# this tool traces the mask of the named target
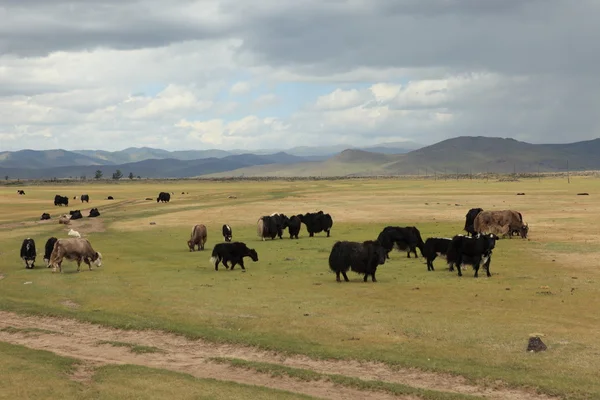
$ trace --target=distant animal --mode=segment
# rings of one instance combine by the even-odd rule
[[[342,274],[346,282],[350,281],[345,273],[350,269],[359,274],[364,274],[364,282],[367,282],[368,276],[370,275],[373,283],[377,281],[375,275],[378,266],[385,263],[387,254],[386,249],[377,241],[370,241],[363,241],[365,242],[338,241],[333,245],[329,257],[329,266],[332,271],[336,273],[336,281],[341,283],[340,274]]]
[[[169,202],[170,200],[171,195],[169,193],[165,192],[160,192],[156,200],[157,200],[157,204],[159,202]]]
[[[107,200],[114,200],[113,196],[109,196],[108,195]]]
[[[48,213],[43,213],[41,216],[40,220],[47,220],[51,219],[50,214]]]
[[[307,213],[303,215],[299,215],[301,222],[305,224],[310,237],[314,237],[314,233],[326,232],[328,237],[330,237],[330,233],[333,223],[332,217],[328,214],[321,211],[314,213]]]
[[[17,190],[17,193],[20,195],[25,195],[25,192],[22,190]]]
[[[204,250],[204,246],[206,242],[207,238],[207,230],[206,226],[202,224],[198,224],[193,227],[190,239],[187,242],[190,252],[195,250],[195,246],[198,246],[198,250]]]
[[[182,195],[186,194],[184,193],[186,192],[181,192]]]
[[[210,262],[214,266],[216,271],[218,271],[218,266],[221,261],[227,270],[228,268],[234,269],[235,265],[239,264],[243,271],[245,268],[243,258],[246,257],[250,257],[254,263],[258,261],[258,255],[255,249],[248,248],[246,244],[242,242],[231,242],[229,243],[218,243],[213,249]],[[228,266],[227,262],[231,262],[231,267]]]
[[[301,229],[301,226],[302,222],[300,218],[302,216],[298,215],[292,215],[287,222],[288,231],[291,239],[295,238],[298,239],[298,235]]]
[[[224,238],[225,242],[231,242],[232,238],[232,231],[231,227],[227,224],[224,224],[222,227],[222,234]]]
[[[444,238],[430,237],[425,241],[423,250],[423,254],[426,258],[427,266],[427,271],[434,271],[433,262],[438,256],[446,256],[448,249],[452,239],[448,238]]]
[[[84,238],[69,238],[65,239],[58,239],[55,243],[51,256],[49,265],[53,268],[53,272],[56,272],[57,268],[62,273],[62,263],[65,258],[70,261],[77,261],[77,271],[80,272],[80,266],[82,261],[88,265],[90,271],[92,270],[91,265],[92,263],[98,267],[102,267],[102,256],[100,252],[95,251],[88,240]]]
[[[77,198],[77,196],[74,196],[73,199],[76,200]]]
[[[258,220],[257,225],[257,234],[264,241],[268,237],[274,239],[277,235],[282,240],[283,231],[287,226],[288,217],[283,214],[279,214],[275,213],[269,216],[263,216]]]
[[[83,218],[82,214],[81,214],[80,210],[71,210],[69,213],[71,217],[70,218],[71,220],[75,220]]]
[[[59,195],[57,194],[54,199],[54,205],[57,206],[62,206],[60,205],[68,206],[69,199],[67,198],[69,197]]]
[[[34,263],[37,256],[35,242],[33,238],[27,238],[23,240],[22,245],[20,251],[20,256],[25,263],[25,269],[32,269],[35,267]]]
[[[462,264],[472,265],[475,271],[474,277],[477,278],[479,269],[482,263],[486,270],[487,277],[490,277],[490,267],[492,252],[499,237],[494,234],[478,234],[473,237],[458,235],[453,237],[447,251],[446,259],[452,272],[455,264],[458,270],[458,276],[462,276],[461,267]]]
[[[47,241],[45,245],[44,261],[46,265],[46,267],[50,267],[50,260],[53,249],[55,244],[58,239],[55,237],[50,237]]]
[[[149,200],[153,200],[153,198],[148,197],[144,199],[148,201]]]
[[[88,217],[91,218],[97,217],[100,216],[100,212],[99,212],[98,208],[93,208],[91,209],[90,209]]]
[[[467,213],[465,217],[465,225],[463,229],[465,231],[471,236],[474,236],[476,233],[474,229],[474,221],[478,214],[484,210],[481,208],[471,208]]]
[[[413,227],[386,226],[380,233],[377,239],[386,250],[387,252],[387,257],[389,260],[389,254],[395,245],[400,250],[407,252],[407,258],[411,258],[410,255],[411,251],[417,259],[418,256],[416,251],[417,247],[420,251],[422,256],[424,255],[423,249],[424,243],[417,227]]]
[[[84,201],[88,203],[89,203],[89,195],[87,194],[82,194],[80,198],[80,199],[83,204]]]
[[[529,229],[528,224],[523,223],[522,213],[512,210],[502,210],[500,211],[483,211],[478,214],[474,221],[474,231],[478,233],[493,233],[502,237],[509,236],[507,237],[512,238],[512,232],[517,231],[521,237],[526,240]]]
[[[65,214],[60,217],[59,218],[59,224],[63,224],[68,225],[70,224],[70,216],[68,216]]]
[[[69,236],[80,238],[81,236],[79,232],[72,229],[70,229],[68,233],[68,237]]]

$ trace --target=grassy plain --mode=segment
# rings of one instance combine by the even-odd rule
[[[590,177],[576,177],[568,185],[565,179],[524,179],[518,182],[403,180],[377,180],[229,182],[195,181],[98,183],[89,184],[22,186],[27,195],[18,197],[15,186],[0,187],[0,310],[67,317],[128,329],[160,329],[210,341],[244,344],[311,357],[384,361],[388,364],[463,375],[478,383],[495,384],[496,380],[574,399],[600,398],[600,343],[600,317],[598,313],[600,242],[600,180]],[[362,278],[350,272],[350,283],[337,283],[326,262],[334,241],[374,239],[385,225],[417,225],[424,237],[460,234],[466,211],[473,207],[520,210],[530,226],[530,240],[501,240],[491,263],[492,278],[473,279],[470,269],[460,278],[444,269],[443,260],[435,260],[436,272],[428,272],[422,258],[414,259],[396,251],[378,271],[378,283],[362,283]],[[99,207],[102,216],[71,223],[104,257],[102,268],[75,273],[76,265],[65,261],[62,276],[43,267],[43,246],[49,236],[65,237],[69,228],[57,224],[57,217],[68,210],[81,209],[85,216],[90,207]],[[254,230],[257,217],[277,211],[289,214],[320,210],[328,211],[335,219],[331,237],[308,238],[304,227],[299,240],[260,241]],[[247,272],[216,270],[208,263],[212,246],[221,241],[221,224],[230,223],[235,240],[244,241],[259,253],[258,263],[246,262]],[[38,268],[26,271],[19,257],[20,242],[26,237],[35,238],[38,249]],[[208,243],[205,252],[188,252],[186,242],[195,223],[204,223],[208,228]],[[82,206],[76,199],[68,209],[52,206],[54,194],[73,196],[88,192],[91,202]],[[530,333],[540,333],[549,350],[535,355],[524,351]],[[156,194],[164,190],[176,193],[169,204],[155,203]],[[50,212],[52,221],[38,221],[41,212]],[[590,196],[577,196],[577,192],[588,192]]]

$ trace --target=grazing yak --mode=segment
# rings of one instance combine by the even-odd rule
[[[22,245],[20,251],[20,256],[25,263],[25,269],[33,269],[36,257],[37,256],[35,242],[32,238],[27,238],[23,240]]]
[[[20,195],[25,195],[25,192],[22,190],[17,190],[17,193]]]
[[[84,201],[88,203],[89,203],[89,195],[87,194],[82,194],[80,198],[80,199],[83,204]]]
[[[109,196],[108,195],[107,200],[114,200],[114,197],[113,196]]]
[[[521,237],[526,240],[529,228],[528,224],[524,224],[521,213],[511,210],[502,210],[500,211],[483,211],[477,215],[474,221],[474,230],[478,233],[493,233],[502,237],[508,236],[512,238],[511,232],[518,231]]]
[[[68,225],[70,224],[70,216],[64,214],[60,217],[59,218],[59,224],[63,224]]]
[[[190,239],[187,242],[190,252],[195,251],[195,247],[197,246],[199,251],[204,250],[204,246],[206,242],[207,238],[207,229],[205,225],[201,224],[198,224],[193,227]]]
[[[471,208],[467,213],[465,217],[465,225],[463,229],[463,230],[469,234],[467,235],[473,236],[477,233],[474,229],[474,221],[478,214],[484,210],[481,208]]]
[[[65,258],[70,261],[77,261],[77,270],[79,273],[82,260],[88,265],[90,272],[92,269],[91,265],[92,263],[98,267],[102,267],[102,257],[101,253],[94,250],[88,240],[84,238],[70,238],[66,239],[58,239],[55,243],[50,260],[50,266],[53,267],[53,272],[56,272],[57,268],[62,273],[62,263]]]
[[[316,212],[318,213],[307,213],[303,215],[298,215],[302,223],[306,225],[309,237],[314,237],[314,233],[326,232],[328,237],[330,237],[330,233],[333,223],[332,217],[328,214],[321,211]]]
[[[250,257],[254,263],[258,261],[258,256],[255,249],[248,248],[246,244],[242,242],[234,242],[230,243],[218,243],[213,249],[210,262],[214,266],[216,271],[218,271],[218,266],[221,261],[226,268],[229,269],[227,262],[229,261],[232,263],[231,270],[233,270],[236,264],[239,264],[243,271],[245,268],[243,258],[246,257]]]
[[[301,225],[302,223],[301,219],[301,215],[292,215],[287,222],[288,231],[290,236],[290,239],[294,239],[292,238],[298,239],[298,235],[301,229]]]
[[[411,258],[410,253],[414,253],[416,259],[418,256],[416,250],[418,247],[423,257],[424,253],[423,248],[424,244],[419,230],[415,227],[409,227],[387,226],[380,233],[377,239],[386,250],[387,254],[385,258],[389,258],[389,254],[395,245],[400,250],[407,251],[407,258]]]
[[[56,194],[54,200],[54,205],[57,206],[62,206],[60,205],[68,206],[68,204],[69,200],[67,196],[63,196]]]
[[[458,276],[462,276],[461,267],[462,264],[472,265],[475,271],[474,276],[477,279],[480,265],[484,264],[487,276],[490,277],[490,267],[492,252],[495,247],[496,242],[499,237],[494,234],[481,234],[477,233],[474,237],[470,237],[461,235],[457,235],[453,237],[447,251],[446,259],[452,272],[455,264],[458,270]]]
[[[58,239],[55,237],[50,237],[47,241],[45,245],[44,261],[46,265],[46,267],[50,268],[50,261],[52,252],[55,244]]]
[[[231,242],[232,238],[232,231],[231,227],[227,224],[224,224],[222,227],[222,234],[224,238],[225,242]]]
[[[88,218],[92,218],[100,216],[100,214],[98,208],[92,208],[89,212]]]
[[[47,220],[51,219],[50,214],[48,213],[43,213],[41,216],[40,220]]]
[[[257,235],[264,241],[268,236],[273,240],[277,235],[281,240],[283,235],[283,231],[287,226],[288,221],[289,221],[288,217],[283,214],[274,213],[269,216],[262,216],[257,222]]]
[[[171,195],[169,193],[165,192],[160,192],[156,200],[157,200],[157,204],[159,202],[169,202],[170,200]]]
[[[70,219],[73,220],[82,219],[83,217],[80,211],[81,210],[72,210],[68,213],[70,214]]]
[[[341,283],[340,274],[342,274],[346,282],[350,281],[345,273],[350,269],[359,274],[364,274],[364,282],[366,282],[370,274],[373,282],[377,282],[375,275],[378,266],[384,264],[386,259],[387,253],[385,248],[377,241],[369,241],[362,242],[338,241],[332,246],[329,258],[329,266],[332,271],[336,273],[336,281]]]
[[[450,244],[452,239],[448,238],[443,238],[431,237],[426,240],[424,245],[423,254],[426,258],[427,266],[427,271],[434,271],[433,262],[438,256],[446,256]]]

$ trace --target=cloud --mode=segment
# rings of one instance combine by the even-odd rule
[[[0,50],[0,150],[26,148],[88,148],[119,149],[131,146],[154,146],[174,149],[221,147],[265,148],[312,144],[366,144],[407,139],[430,143],[460,134],[510,137],[533,142],[559,142],[592,139],[600,133],[600,80],[595,70],[600,54],[600,27],[594,17],[600,13],[600,3],[593,0],[569,2],[562,0],[395,0],[307,0],[300,2],[267,0],[253,4],[231,0],[174,0],[168,4],[154,0],[4,0],[0,12]]]

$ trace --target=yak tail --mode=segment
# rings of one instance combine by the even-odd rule
[[[262,238],[264,235],[264,222],[262,218],[258,220],[257,227],[257,235]]]
[[[211,256],[209,260],[209,261],[213,266],[215,265],[217,261],[217,257],[213,256]]]

